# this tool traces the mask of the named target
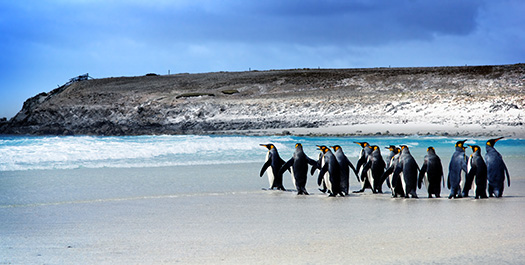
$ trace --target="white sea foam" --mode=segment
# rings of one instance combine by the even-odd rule
[[[299,142],[303,143],[306,154],[315,159],[318,153],[316,145],[341,145],[346,155],[355,160],[362,147],[352,142],[357,139],[330,137],[291,137],[217,136],[205,136],[185,135],[183,136],[144,136],[110,137],[77,136],[65,137],[0,137],[0,171],[51,169],[97,168],[109,167],[114,168],[149,167],[188,165],[202,165],[257,162],[263,162],[266,154],[266,149],[258,144],[267,143],[272,143],[277,147],[282,159],[287,160],[293,155],[295,143]],[[382,148],[391,144],[408,144],[413,155],[425,155],[427,146],[435,146],[443,154],[454,149],[454,144],[458,139],[437,137],[433,138],[387,137],[363,137],[358,141],[369,141],[372,145],[376,144]],[[520,146],[523,140],[509,140],[501,142],[500,146]],[[484,141],[471,141],[466,143],[484,145]],[[383,156],[387,154],[387,150],[382,149]]]
[[[254,162],[260,160],[254,158],[252,154],[262,150],[259,144],[262,138],[228,136],[224,137],[204,136],[151,136],[129,137],[94,137],[85,136],[81,137],[13,137],[0,140],[0,171],[36,169],[65,169],[85,167],[95,168],[102,167],[138,167],[184,165]]]

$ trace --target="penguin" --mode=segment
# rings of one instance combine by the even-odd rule
[[[292,180],[297,189],[298,195],[309,195],[306,189],[307,176],[308,168],[308,164],[313,165],[311,166],[316,166],[316,161],[310,158],[305,154],[303,150],[303,146],[298,142],[295,146],[295,150],[293,155],[291,159],[284,164],[278,172],[282,175],[286,170],[291,169]]]
[[[285,191],[283,184],[282,174],[279,174],[279,171],[286,162],[280,157],[276,147],[272,143],[267,144],[260,144],[260,146],[265,146],[268,150],[265,162],[261,169],[260,174],[261,178],[266,170],[270,187],[269,189],[273,190],[275,188],[279,190]]]
[[[423,179],[428,193],[428,198],[432,198],[434,194],[436,198],[440,198],[441,188],[441,184],[442,182],[444,187],[444,178],[443,169],[442,165],[441,160],[437,155],[433,147],[427,147],[427,155],[425,155],[423,164],[420,171],[419,176],[418,186],[421,190]]]
[[[311,169],[311,175],[313,175],[316,169],[321,169],[324,165],[324,159],[323,161],[324,152],[321,151],[319,154],[317,162],[316,161],[316,166],[312,166]],[[319,188],[318,188],[322,193],[326,193],[327,189],[326,185],[323,179],[321,179],[319,184],[318,182]]]
[[[400,177],[404,192],[406,198],[412,197],[413,198],[418,198],[417,194],[418,174],[419,168],[416,161],[411,154],[407,145],[401,145],[401,151],[398,162],[396,168],[394,172],[394,176]],[[402,177],[399,176],[402,172]]]
[[[370,147],[373,151],[368,157],[366,164],[363,166],[361,178],[362,181],[365,182],[367,181],[371,187],[373,193],[382,193],[382,180],[381,178],[384,172],[385,168],[385,163],[381,155],[380,148],[375,145]],[[363,192],[365,187],[364,184],[359,192]]]
[[[455,151],[452,156],[450,160],[449,167],[449,171],[447,181],[447,186],[450,190],[449,199],[453,198],[462,198],[461,190],[464,185],[464,176],[461,171],[467,172],[465,149],[464,143],[468,140],[466,140],[456,142],[455,147]]]
[[[383,181],[386,180],[388,185],[391,190],[392,194],[392,197],[395,198],[399,195],[399,196],[403,197],[405,196],[402,184],[401,178],[403,173],[399,171],[399,175],[394,176],[394,172],[399,162],[399,158],[401,154],[401,149],[397,147],[395,147],[394,156],[390,159],[389,166],[386,170],[382,177],[381,177]]]
[[[463,196],[467,195],[473,182],[474,185],[473,187],[475,194],[475,199],[488,198],[486,190],[487,188],[487,167],[485,162],[481,154],[481,148],[476,145],[468,145],[472,148],[473,153],[469,156],[467,164],[467,171],[466,184],[463,191]]]
[[[355,175],[359,183],[359,177],[358,177],[356,169],[344,153],[342,148],[338,145],[331,146],[331,147],[334,151],[334,155],[336,159],[339,164],[341,172],[341,185],[340,183],[341,190],[343,194],[348,195],[350,186],[349,183],[349,175],[350,177],[349,167],[351,168]]]
[[[345,196],[343,192],[342,193],[340,188],[341,178],[341,172],[339,164],[336,158],[329,148],[325,146],[318,146],[319,150],[323,151],[323,155],[321,159],[321,165],[320,172],[318,176],[318,184],[320,185],[324,182],[330,197],[334,197],[339,194],[344,197]]]
[[[508,186],[510,187],[510,175],[501,155],[494,147],[497,141],[501,140],[504,137],[499,137],[501,138],[491,139],[486,142],[486,149],[485,160],[487,168],[488,188],[488,192],[490,197],[495,196],[497,199],[503,195],[505,176],[507,177]]]
[[[373,151],[368,142],[355,142],[353,143],[359,144],[362,148],[358,161],[357,160],[356,171],[357,171],[359,176],[362,174],[362,167],[365,163],[366,164],[368,157],[372,152]]]
[[[387,156],[386,163],[386,168],[389,168],[390,166],[391,161],[392,157],[396,155],[397,153],[398,148],[395,147],[397,146],[391,145],[388,147],[384,147],[390,151],[389,155]]]

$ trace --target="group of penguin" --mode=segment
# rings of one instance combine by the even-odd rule
[[[316,169],[319,169],[318,180],[319,190],[331,197],[349,195],[349,186],[350,168],[361,185],[361,189],[352,193],[360,193],[370,188],[373,193],[382,193],[382,187],[385,181],[392,193],[392,197],[417,198],[417,188],[421,189],[424,181],[430,199],[433,195],[439,199],[441,191],[441,182],[445,187],[445,182],[441,160],[436,153],[434,147],[428,147],[421,169],[406,145],[385,147],[390,151],[386,164],[377,145],[371,145],[367,142],[354,142],[362,147],[356,167],[349,160],[339,145],[329,146],[317,146],[320,153],[317,161],[312,159],[305,154],[301,144],[297,142],[292,158],[285,162],[280,156],[274,144],[260,144],[268,149],[265,162],[260,171],[260,176],[267,172],[270,188],[285,191],[283,184],[283,175],[286,171],[290,172],[298,195],[308,195],[306,187],[309,164],[311,167],[310,174],[313,175]],[[475,199],[503,196],[505,177],[510,187],[510,176],[501,155],[494,147],[497,141],[504,137],[487,140],[485,159],[481,156],[481,148],[476,145],[465,144],[466,140],[456,142],[455,149],[450,161],[447,182],[447,186],[450,191],[449,199],[467,197],[472,188],[475,193]],[[465,151],[469,146],[472,150],[472,154],[467,157]]]

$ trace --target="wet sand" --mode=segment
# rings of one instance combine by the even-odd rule
[[[525,175],[519,170],[515,170],[511,185],[501,199],[476,200],[472,198],[447,200],[448,189],[443,190],[441,199],[427,199],[425,190],[418,190],[421,199],[392,199],[388,193],[380,194],[353,194],[344,198],[329,198],[317,191],[313,177],[309,178],[308,189],[313,195],[299,197],[292,192],[266,191],[259,189],[267,186],[267,179],[256,176],[261,165],[255,163],[246,164],[191,167],[174,167],[125,170],[109,169],[58,170],[46,172],[60,181],[60,176],[93,176],[92,181],[101,189],[91,197],[77,194],[65,185],[63,191],[56,190],[56,185],[34,187],[31,201],[0,206],[1,228],[0,263],[5,264],[286,264],[319,264],[323,263],[376,264],[522,264],[525,258]],[[132,187],[136,187],[141,175],[158,176],[168,175],[177,172],[185,179],[191,176],[204,176],[211,189],[198,187],[198,181],[188,180],[187,189],[171,194],[167,192],[171,187],[156,179],[154,183],[144,180],[149,186],[138,192],[126,192]],[[13,178],[31,180],[42,171],[15,173],[3,172],[0,176],[4,182]],[[136,172],[130,184],[120,182],[131,173]],[[351,181],[352,189],[357,189],[355,177]],[[58,196],[45,196],[45,192],[55,192]],[[519,165],[519,161],[511,162],[512,167]],[[285,185],[291,182],[286,175]],[[120,192],[110,193],[118,187]]]

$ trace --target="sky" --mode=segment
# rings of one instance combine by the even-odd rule
[[[0,0],[0,117],[11,118],[20,110],[25,100],[42,92],[48,92],[67,82],[70,78],[87,73],[94,78],[143,75],[147,73],[165,74],[305,68],[352,68],[487,65],[525,63],[525,0],[378,0],[268,0],[260,1],[238,0],[23,0]]]

